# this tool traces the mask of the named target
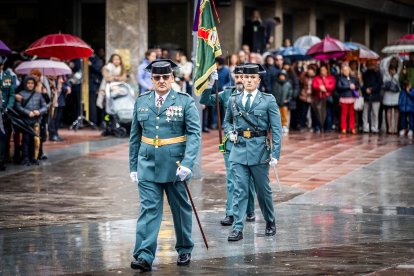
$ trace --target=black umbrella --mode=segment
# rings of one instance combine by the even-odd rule
[[[27,133],[34,136],[38,136],[31,126],[21,119],[21,115],[14,110],[12,109],[8,109],[7,112],[7,114],[10,119],[13,126],[18,128]]]

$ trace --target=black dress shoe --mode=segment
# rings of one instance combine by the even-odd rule
[[[207,133],[211,132],[210,131],[209,128],[204,128],[203,127],[202,132]]]
[[[227,216],[222,220],[220,222],[222,226],[230,226],[232,225],[234,221],[234,217],[232,216]]]
[[[247,214],[246,219],[247,222],[254,222],[255,220],[255,214],[253,213],[249,214]]]
[[[66,140],[62,137],[58,135],[57,136],[57,137],[59,141],[63,141]]]
[[[243,239],[243,234],[242,232],[237,230],[233,230],[231,234],[228,237],[228,241],[238,241]]]
[[[31,163],[29,159],[23,159],[21,164],[25,166],[31,166]]]
[[[265,235],[268,236],[272,236],[276,234],[276,228],[275,221],[271,222],[266,222],[266,226]]]
[[[131,268],[134,269],[140,269],[142,271],[151,271],[152,268],[151,267],[144,259],[140,258],[138,258],[138,259],[131,262]]]
[[[0,171],[5,171],[6,170],[6,166],[2,163],[0,163]]]
[[[191,254],[189,253],[182,253],[184,254],[179,254],[177,261],[177,265],[180,266],[185,266],[190,264],[191,258]]]

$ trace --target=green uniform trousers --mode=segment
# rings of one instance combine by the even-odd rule
[[[229,216],[233,216],[233,209],[234,187],[234,182],[235,182],[233,174],[231,170],[231,165],[229,159],[230,151],[226,151],[224,154],[224,157],[226,169],[226,190],[227,194],[226,207],[226,215]],[[253,182],[251,178],[251,182],[249,186],[249,190],[247,208],[246,214],[253,214],[255,209],[254,203],[255,189]]]
[[[184,182],[178,181],[175,183],[157,183],[146,181],[139,181],[138,185],[141,208],[139,217],[137,222],[136,233],[136,241],[133,255],[135,259],[139,258],[143,258],[148,264],[152,265],[155,256],[157,245],[157,239],[162,219],[163,211],[163,195],[165,190],[170,208],[172,213],[176,238],[176,243],[175,248],[179,254],[191,253],[194,245],[192,238],[192,208],[186,193]]]
[[[273,222],[275,218],[275,215],[272,198],[272,191],[269,182],[269,165],[267,164],[253,165],[249,166],[232,162],[231,166],[235,182],[234,202],[233,207],[234,217],[233,230],[243,231],[243,219],[247,209],[249,188],[251,182],[251,178],[253,178],[259,205],[265,221],[269,222]]]

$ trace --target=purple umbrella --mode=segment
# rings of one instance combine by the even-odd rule
[[[350,49],[344,45],[345,44],[340,41],[332,38],[327,35],[322,41],[314,45],[307,51],[307,55],[310,55],[319,60],[323,60],[327,59],[343,57],[346,53],[347,52],[352,50]]]
[[[72,74],[72,71],[65,63],[56,61],[48,60],[32,60],[34,61],[29,61],[23,62],[18,66],[16,67],[15,72],[19,74],[30,74],[33,69],[35,69],[39,70],[42,74],[43,75],[48,76],[52,76],[67,75]]]
[[[0,40],[0,56],[10,55],[12,52],[6,44]]]

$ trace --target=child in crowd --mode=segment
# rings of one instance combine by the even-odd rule
[[[411,86],[411,84],[409,80],[404,81],[404,86],[399,96],[399,105],[401,120],[401,125],[400,136],[404,136],[407,126],[407,117],[408,119],[408,137],[411,138],[413,137],[414,127],[414,90]]]

